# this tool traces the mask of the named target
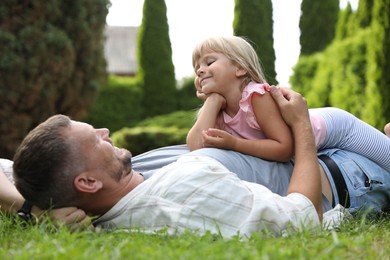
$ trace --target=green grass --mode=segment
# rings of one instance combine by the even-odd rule
[[[343,224],[338,231],[324,231],[313,234],[307,233],[296,233],[288,237],[275,237],[268,235],[254,235],[247,240],[231,239],[223,239],[217,235],[207,234],[202,236],[196,235],[190,232],[175,236],[168,236],[164,231],[157,234],[148,234],[120,231],[84,231],[71,233],[65,228],[55,228],[50,223],[24,226],[17,220],[2,216],[0,220],[0,259],[139,259],[355,259],[390,259],[390,216],[382,216],[374,220],[356,219]]]

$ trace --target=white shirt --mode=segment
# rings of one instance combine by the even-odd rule
[[[254,232],[266,230],[279,235],[288,229],[298,230],[320,226],[320,222],[314,206],[308,198],[301,194],[297,193],[290,194],[284,197],[274,193],[265,187],[261,185],[240,180],[235,174],[228,171],[222,164],[211,158],[199,156],[186,156],[173,163],[162,168],[146,181],[142,183],[124,197],[106,213],[96,221],[96,225],[108,228],[136,228],[145,232],[151,232],[164,229],[171,234],[189,229],[203,234],[207,231],[220,234],[224,237],[230,237],[238,235],[242,237],[249,236]]]

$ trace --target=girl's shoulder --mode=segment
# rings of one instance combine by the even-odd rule
[[[251,81],[243,90],[242,98],[244,99],[248,98],[254,93],[258,93],[262,95],[269,91],[270,86],[266,83],[258,83]]]

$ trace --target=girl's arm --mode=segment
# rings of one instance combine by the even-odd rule
[[[253,152],[258,157],[270,160],[283,161],[287,161],[291,159],[294,153],[294,145],[291,130],[284,120],[277,105],[268,91],[263,95],[254,93],[252,97],[252,107],[258,123],[266,138],[262,140],[255,140],[252,146],[248,146],[249,152]]]
[[[0,212],[5,213],[16,213],[18,209],[20,209],[24,203],[24,199],[7,177],[0,167]]]
[[[203,132],[211,127],[215,127],[216,123],[217,117],[221,110],[225,106],[226,100],[222,96],[216,93],[213,93],[208,96],[198,114],[197,120],[193,126],[190,130],[187,135],[186,142],[188,147],[190,151],[196,150],[204,147],[203,142]]]
[[[252,96],[252,107],[258,123],[267,139],[261,139],[251,140],[235,137],[222,130],[216,129],[208,129],[203,135],[205,146],[228,149],[268,160],[279,161],[289,161],[293,155],[293,141],[290,129],[286,124],[281,115],[278,106],[267,91],[263,96],[255,92]]]
[[[91,227],[91,219],[81,210],[74,207],[66,207],[68,208],[54,209],[48,212],[51,219],[57,224],[63,224],[67,226],[70,230],[77,230]],[[0,167],[0,213],[8,213],[15,214],[22,206],[25,200],[15,187],[7,177]],[[31,212],[34,216],[38,217],[42,215],[43,211],[37,207],[33,205]]]

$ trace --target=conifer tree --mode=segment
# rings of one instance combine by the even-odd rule
[[[299,25],[301,33],[300,35],[301,55],[308,55],[325,49],[325,47],[334,39],[339,10],[339,0],[323,0],[319,1],[307,0],[302,0],[301,7],[301,15]]]
[[[272,0],[235,0],[234,18],[233,27],[235,35],[246,37],[254,47],[262,64],[262,66],[266,79],[269,84],[277,84],[275,66],[275,56],[273,35]]]
[[[103,49],[104,45],[104,32],[108,0],[63,1],[59,0],[34,0],[24,1],[2,0],[0,4],[0,146],[0,158],[11,158],[18,144],[31,129],[51,115],[59,113],[68,115],[77,120],[82,118],[86,115],[99,87],[105,83],[106,77],[106,66]]]
[[[336,34],[335,38],[338,40],[340,40],[346,38],[348,35],[348,21],[351,19],[352,15],[352,8],[349,2],[348,1],[347,7],[343,10],[340,11],[338,20],[336,26]]]
[[[174,68],[172,60],[172,53],[167,16],[167,8],[164,0],[144,0],[142,23],[139,29],[138,36],[138,45],[137,49],[138,69],[137,76],[143,86],[143,94],[142,103],[146,117],[168,113],[174,111],[176,107],[176,84]]]
[[[366,103],[364,107],[362,119],[382,130],[384,125],[390,118],[390,37],[390,0],[375,0],[372,11],[372,19],[370,25],[371,31],[371,35],[368,39],[367,54],[367,67],[366,80],[367,84],[365,93]]]

